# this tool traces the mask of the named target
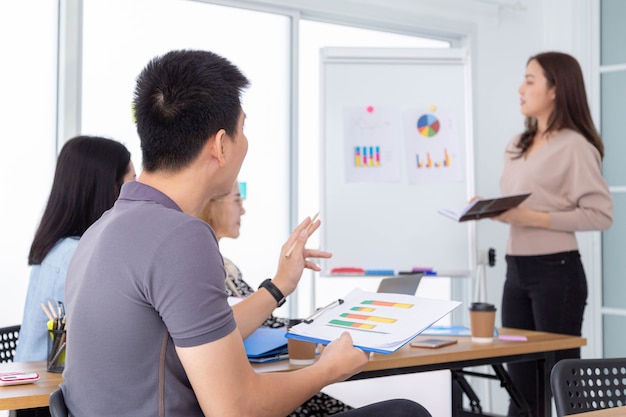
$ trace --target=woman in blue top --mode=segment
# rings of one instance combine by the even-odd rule
[[[28,263],[32,266],[21,328],[14,361],[38,361],[46,359],[47,341],[47,318],[40,305],[52,302],[55,307],[58,301],[64,301],[65,279],[68,265],[82,235],[105,211],[111,208],[117,198],[122,184],[135,178],[135,171],[128,151],[125,146],[114,140],[99,137],[79,136],[67,141],[59,154],[52,187],[46,207],[30,248]]]

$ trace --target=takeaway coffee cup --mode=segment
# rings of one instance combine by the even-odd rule
[[[496,307],[492,304],[480,302],[470,304],[470,317],[472,342],[477,343],[490,343],[493,341],[493,337],[495,322]]]
[[[288,344],[288,355],[290,364],[295,365],[312,365],[315,361],[316,350],[317,344],[315,343],[289,338],[287,342]],[[296,319],[290,319],[288,325],[289,328],[298,324],[303,320]]]

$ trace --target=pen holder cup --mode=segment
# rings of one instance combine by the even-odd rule
[[[309,365],[314,363],[317,349],[317,344],[315,343],[289,338],[287,342],[289,359],[290,364],[295,365]],[[298,319],[291,319],[287,327],[289,328],[303,321]]]
[[[47,371],[49,372],[62,373],[65,367],[66,351],[66,330],[49,330],[49,334],[47,348]]]

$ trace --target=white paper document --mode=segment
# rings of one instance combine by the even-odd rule
[[[330,307],[324,309],[314,316],[312,321],[300,323],[289,330],[287,337],[327,344],[339,337],[345,330],[351,334],[354,345],[366,351],[381,353],[392,353],[407,343],[417,335],[461,304],[457,301],[431,299],[401,294],[366,292],[357,287],[345,297]]]

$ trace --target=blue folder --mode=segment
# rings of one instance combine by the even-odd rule
[[[267,328],[261,327],[254,331],[249,337],[244,340],[244,346],[248,357],[251,362],[266,362],[274,360],[287,359],[287,347],[286,328]]]
[[[449,326],[431,326],[422,332],[420,335],[441,336],[471,336],[471,332],[470,328],[465,326],[459,325],[453,325]],[[494,337],[498,337],[498,332],[496,328],[494,328]]]

